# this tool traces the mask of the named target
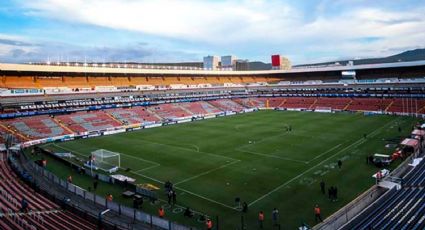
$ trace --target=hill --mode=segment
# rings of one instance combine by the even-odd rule
[[[345,60],[319,63],[309,64],[296,65],[295,67],[310,66],[331,65],[336,63],[337,62],[342,65],[347,65],[348,61],[353,61],[354,66],[355,65],[370,64],[387,63],[400,62],[405,62],[416,61],[425,60],[425,49],[414,49],[416,50],[412,50],[406,51],[401,53],[386,57],[378,58],[369,58],[365,59],[349,60]]]

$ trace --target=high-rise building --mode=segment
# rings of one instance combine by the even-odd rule
[[[217,70],[219,67],[220,58],[217,56],[207,56],[203,58],[203,68],[206,70]]]
[[[249,61],[247,60],[236,60],[235,64],[235,68],[233,68],[237,71],[246,71],[250,70]]]
[[[226,56],[222,56],[221,59],[221,69],[224,70],[234,70],[236,66],[236,56],[230,55]]]
[[[271,57],[272,65],[272,69],[279,70],[288,70],[292,67],[290,62],[287,58],[280,55],[272,55]]]

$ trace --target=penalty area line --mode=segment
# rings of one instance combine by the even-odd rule
[[[179,182],[175,183],[175,185],[178,185],[189,181],[200,177],[206,175],[210,173],[218,170],[229,166],[238,163],[242,161],[238,160],[220,166],[204,172],[194,176],[190,177]]]
[[[177,186],[174,187],[179,190],[187,193],[194,196],[218,205],[234,210],[236,210],[234,207],[227,205],[223,203],[206,197],[195,193],[182,188]],[[134,174],[151,180],[157,182],[161,184],[165,184],[166,183],[162,181],[145,175],[134,172],[129,172]]]
[[[271,158],[281,159],[282,160],[295,162],[297,163],[308,164],[308,162],[307,161],[303,161],[290,158],[277,156],[276,155],[266,154],[256,152],[247,150],[244,150],[239,148],[235,148],[235,150],[240,152],[247,153],[260,156]]]
[[[364,138],[360,138],[360,139],[356,141],[337,152],[310,168],[286,182],[280,185],[274,189],[255,200],[250,203],[249,202],[249,206],[253,205],[258,202],[265,198],[271,194],[279,190],[290,183],[306,174],[330,159],[353,147],[362,144],[366,141]],[[371,133],[370,136],[374,136],[378,134],[377,133],[381,132],[382,129],[399,119],[395,119],[382,126]]]
[[[339,144],[330,149],[325,152],[322,153],[309,161],[307,162],[310,163],[312,161],[317,160],[315,159],[319,158],[324,155],[336,149],[342,145],[343,144]]]
[[[140,141],[148,143],[155,145],[164,146],[172,148],[184,150],[192,152],[205,154],[208,155],[215,157],[226,159],[234,161],[240,160],[238,159],[237,159],[209,152],[199,151],[199,146],[197,150],[176,145],[171,144],[167,144],[155,142],[150,140],[142,139]],[[183,144],[187,146],[197,147],[196,145],[188,144]]]

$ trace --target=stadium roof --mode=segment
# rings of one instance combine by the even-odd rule
[[[274,74],[297,73],[323,72],[338,71],[361,70],[373,69],[394,68],[406,67],[425,66],[425,61],[414,61],[410,62],[404,62],[362,65],[348,66],[337,66],[314,68],[309,68],[285,70],[270,70],[248,71],[223,71],[201,70],[179,70],[157,69],[126,68],[116,68],[97,66],[99,67],[85,66],[49,65],[19,64],[14,64],[0,63],[0,71],[25,72],[46,72],[59,73],[63,72],[70,73],[92,73],[115,74],[159,74],[182,75],[267,75]]]

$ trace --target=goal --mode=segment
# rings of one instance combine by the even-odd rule
[[[97,150],[92,152],[91,154],[92,164],[96,167],[104,171],[111,173],[118,171],[120,167],[120,153],[118,153],[103,149],[99,149]]]

